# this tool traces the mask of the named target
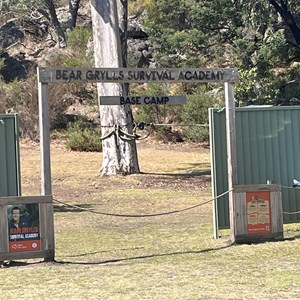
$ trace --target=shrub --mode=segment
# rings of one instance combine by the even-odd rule
[[[69,48],[70,55],[64,58],[64,66],[71,67],[91,67],[93,64],[93,52],[88,48],[88,43],[92,36],[92,29],[84,27],[77,27],[67,33],[67,44]]]
[[[154,135],[156,139],[164,141],[173,141],[178,140],[178,133],[173,133],[175,134],[173,137],[172,127],[172,123],[176,123],[180,121],[178,117],[182,108],[182,105],[151,105],[143,105],[138,107],[134,112],[134,118],[137,122],[141,122],[159,124],[169,124],[165,126],[156,126],[154,131]],[[143,95],[158,96],[177,94],[181,94],[183,92],[175,89],[179,87],[172,86],[173,90],[170,91],[170,85],[162,84],[151,83],[143,86],[143,90],[134,89],[135,94]]]
[[[188,101],[183,107],[181,116],[182,118],[182,123],[186,125],[182,127],[183,134],[188,140],[196,142],[200,142],[207,141],[209,136],[208,119],[208,108],[216,106],[215,100],[213,96],[207,93],[205,86],[199,86],[192,95],[188,96]]]
[[[38,126],[38,119],[39,117],[37,79],[36,73],[32,71],[26,80],[15,80],[8,84],[4,84],[0,90],[0,105],[1,113],[18,113],[21,137],[25,138],[29,138],[33,140],[37,140],[39,135]],[[68,98],[69,88],[67,84],[58,84],[54,85],[49,85],[49,107],[50,129],[66,128],[67,124],[67,119],[65,115],[65,111],[70,104],[71,99]]]
[[[38,103],[38,86],[37,77],[35,69],[33,69],[29,72],[26,80],[18,80],[16,79],[8,83],[2,83],[0,77],[0,113],[17,113],[19,118],[20,130],[21,137],[37,140],[39,136],[38,125],[39,112]],[[91,102],[91,92],[86,90],[86,86],[82,83],[59,83],[57,84],[49,84],[49,107],[50,129],[58,129],[67,128],[68,120],[65,112],[69,106],[79,99],[78,101],[83,101],[84,98]],[[53,64],[56,65],[63,65],[66,58],[66,56],[60,55]]]
[[[181,107],[180,105],[143,105],[139,106],[135,116],[136,120],[141,121],[157,123],[170,123],[178,121],[177,117]],[[178,91],[179,87],[173,85],[171,91],[171,86],[166,84],[149,83],[149,84],[143,86],[142,90],[135,89],[134,92],[135,94],[144,95],[155,96],[159,96],[177,94],[182,94],[182,90]]]
[[[20,129],[20,135],[25,138],[36,139],[38,138],[38,95],[36,78],[35,74],[30,74],[27,80],[15,80],[7,84],[3,84],[2,88],[0,90],[0,113],[16,113],[18,114]]]
[[[173,126],[169,126],[165,125],[167,126],[161,126],[155,127],[154,134],[155,138],[165,143],[172,143],[183,142],[182,134],[178,131],[174,131],[172,127]]]
[[[87,126],[82,119],[81,119],[73,123],[70,123],[67,132],[67,148],[74,151],[95,152],[102,152],[102,145],[100,137],[100,133],[94,129]]]

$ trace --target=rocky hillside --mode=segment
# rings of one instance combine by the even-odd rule
[[[68,65],[66,59],[71,59],[71,66],[75,66],[74,62],[82,63],[79,49],[88,49],[90,56],[83,54],[83,58],[88,61],[88,65],[93,66],[93,42],[90,37],[86,45],[75,47],[79,54],[75,54],[71,46],[67,44],[64,48],[58,47],[53,29],[46,18],[17,17],[12,14],[3,15],[0,10],[0,113],[18,113],[21,137],[38,138],[38,100],[36,79],[34,75],[36,66],[57,66]],[[95,94],[95,84],[85,84],[67,85],[61,84],[50,88],[49,94],[50,114],[50,129],[65,128],[70,121],[77,120],[79,115],[94,125],[100,122],[99,110]],[[154,47],[148,42],[148,35],[139,22],[137,16],[131,16],[128,22],[128,66],[133,67],[153,67],[155,63],[153,57]],[[89,1],[81,1],[76,27],[86,28],[92,30],[92,26]],[[57,8],[57,15],[61,24],[66,24],[68,7]],[[19,82],[14,82],[15,79],[25,81]]]
[[[9,82],[15,79],[25,79],[30,69],[36,65],[43,66],[51,66],[56,64],[56,59],[63,53],[68,52],[68,47],[64,48],[57,48],[53,36],[53,30],[50,26],[49,22],[44,18],[40,18],[36,19],[24,17],[20,18],[14,18],[10,15],[11,18],[7,18],[0,23],[0,58],[4,59],[4,66],[0,70],[0,74],[3,78],[5,82]],[[154,63],[152,54],[154,49],[148,42],[148,34],[144,31],[139,23],[137,18],[130,16],[128,30],[128,51],[130,60],[134,67],[153,66]],[[80,7],[77,22],[77,26],[92,28],[89,2],[83,2]],[[56,10],[60,22],[64,23],[67,13],[67,7]]]

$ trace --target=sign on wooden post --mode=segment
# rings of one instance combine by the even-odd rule
[[[100,105],[127,105],[125,104],[134,105],[171,105],[184,104],[187,100],[185,96],[100,96]]]
[[[217,68],[213,69],[193,68],[188,69],[160,68],[147,69],[139,68],[66,68],[61,67],[57,68],[49,68],[37,67],[39,87],[40,119],[40,130],[44,145],[41,149],[42,165],[42,191],[46,194],[50,193],[51,189],[51,183],[49,133],[48,100],[48,92],[47,87],[48,83],[90,82],[123,83],[131,83],[158,82],[162,83],[193,82],[197,83],[218,82],[224,83],[225,91],[226,114],[227,120],[226,129],[228,153],[228,168],[229,172],[228,177],[228,184],[230,191],[229,195],[231,208],[231,222],[232,238],[234,242],[235,231],[234,206],[232,188],[234,184],[237,184],[235,142],[235,107],[233,89],[233,84],[238,81],[238,72],[236,68]],[[150,104],[151,100],[154,104],[169,104],[173,102],[181,102],[182,98],[162,98],[158,99],[153,97],[149,100],[146,96],[138,98],[128,97],[123,98],[121,97],[102,98],[102,105],[109,105],[113,104],[117,105],[128,104]]]
[[[188,69],[184,68],[152,68],[154,69],[148,68],[46,68],[38,67],[38,76],[39,82],[47,83],[78,82],[100,82],[123,83],[166,82],[174,83],[179,82],[238,82],[238,74],[237,69],[231,68],[210,69],[192,68]]]
[[[52,196],[30,196],[25,197],[0,197],[0,261],[18,259],[43,258],[46,260],[53,260],[54,256],[54,230],[53,221],[52,200]]]
[[[259,185],[240,185],[234,186],[233,193],[234,213],[234,241],[238,243],[257,242],[269,240],[283,240],[283,228],[282,205],[281,190],[279,185],[274,184],[270,185],[266,184],[261,184]]]

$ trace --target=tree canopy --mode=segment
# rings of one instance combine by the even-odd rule
[[[162,0],[118,0],[121,4],[128,3],[130,25],[135,29],[136,23],[142,23],[143,38],[148,37],[146,54],[150,56],[152,68],[155,64],[159,67],[199,67],[203,68],[220,67],[238,67],[240,81],[235,86],[235,95],[237,107],[249,104],[299,104],[300,94],[299,82],[300,68],[300,4],[298,0],[176,0],[172,1]],[[38,57],[39,51],[46,53],[56,46],[65,47],[65,56],[54,63],[75,67],[93,65],[92,52],[87,48],[92,48],[91,38],[91,29],[88,21],[82,23],[84,28],[73,30],[78,25],[76,21],[79,7],[84,5],[89,6],[89,0],[70,0],[66,1],[56,0],[0,0],[0,24],[2,28],[14,22],[19,34],[12,37],[7,47],[0,48],[0,75],[11,70],[6,64],[17,52],[18,42],[23,43],[26,31],[24,19],[35,20],[38,26],[45,25],[42,37],[48,42],[41,45],[32,45],[34,39],[27,44],[26,58]],[[194,96],[203,99],[208,95],[214,95],[214,102],[206,105],[223,105],[221,93],[214,84],[207,84],[200,89],[193,84],[183,84],[179,87],[164,86],[164,93],[170,93],[179,88],[181,94],[186,94],[190,101]],[[162,117],[158,115],[159,109],[151,113],[144,108],[139,108],[135,117],[148,115],[150,120],[154,118],[177,122],[187,118],[189,114],[178,115],[173,112],[168,116],[165,109]],[[9,109],[12,103],[10,93],[16,94],[16,84],[20,89],[23,85],[15,83],[11,88],[0,85],[1,98],[7,100],[0,110]],[[131,48],[130,67],[136,67],[135,63],[145,50],[138,49],[140,44],[137,40]],[[151,85],[131,85],[131,94],[144,94],[151,93]],[[126,29],[125,22],[120,24],[123,60],[126,61]],[[22,63],[28,62],[22,52],[25,48],[20,48],[20,55],[15,60]],[[206,122],[201,113],[194,117],[204,123]],[[1,37],[6,35],[3,29]],[[23,91],[18,96],[23,95]]]
[[[166,67],[238,67],[240,76],[240,84],[236,86],[236,96],[238,104],[254,103],[258,104],[273,103],[277,99],[293,97],[300,98],[299,86],[292,84],[297,80],[300,72],[299,68],[300,52],[300,3],[296,0],[213,0],[203,0],[199,1],[191,0],[133,0],[128,2],[130,14],[141,19],[152,42],[158,44],[160,49],[154,53],[158,66]],[[13,11],[25,15],[37,16],[42,15],[48,19],[57,36],[58,42],[64,47],[66,38],[65,29],[76,27],[76,19],[79,6],[81,0],[70,0],[66,1],[50,0],[25,1],[21,0],[0,0],[1,11]],[[65,25],[60,23],[56,15],[56,8],[67,3],[69,8],[69,18]]]
[[[240,73],[241,83],[236,88],[236,96],[238,103],[242,105],[250,102],[258,104],[273,103],[275,99],[287,97],[284,87],[297,78],[299,71],[300,49],[300,2],[295,0],[265,0],[261,1],[227,0],[203,1],[176,0],[171,2],[166,0],[148,0],[143,2],[145,11],[144,24],[148,29],[152,40],[161,45],[160,51],[156,53],[157,60],[161,66],[173,66],[180,67],[184,66],[205,67],[209,66],[220,67],[237,67]],[[300,97],[299,87],[293,91],[294,97]]]

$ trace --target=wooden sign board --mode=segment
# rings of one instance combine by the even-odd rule
[[[41,191],[43,195],[51,195],[50,145],[49,119],[48,90],[48,83],[55,83],[85,82],[96,83],[144,83],[148,82],[165,83],[175,83],[179,82],[186,83],[214,83],[212,82],[224,83],[225,96],[226,118],[227,159],[228,173],[229,205],[233,208],[233,193],[232,191],[233,185],[238,185],[236,173],[236,154],[235,103],[233,88],[233,84],[239,81],[237,68],[137,68],[71,68],[57,67],[51,68],[37,67],[38,80],[40,136],[41,154],[42,163],[41,164]],[[232,232],[234,232],[234,214],[231,214],[230,221]]]
[[[53,215],[52,196],[30,196],[26,197],[0,197],[0,261],[18,259],[39,258],[52,259],[54,256],[54,232]]]
[[[233,205],[234,209],[231,208],[230,214],[234,214],[234,224],[233,224],[232,241],[239,243],[248,243],[265,241],[270,240],[283,240],[283,224],[281,186],[274,184],[259,184],[257,185],[235,185],[233,191]]]
[[[179,82],[238,82],[238,73],[237,69],[231,68],[209,69],[193,68],[191,69],[181,68],[119,68],[48,68],[38,67],[38,81],[43,83],[74,82],[84,81],[85,82],[100,82],[123,83],[166,82],[174,83]]]
[[[150,105],[154,104],[159,105],[172,105],[182,104],[186,103],[186,99],[187,100],[185,96],[101,96],[100,99],[100,105],[127,105],[125,104],[133,105]]]

